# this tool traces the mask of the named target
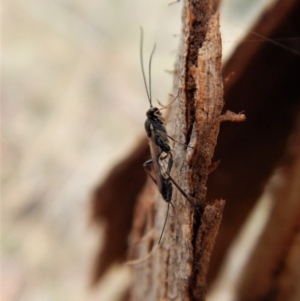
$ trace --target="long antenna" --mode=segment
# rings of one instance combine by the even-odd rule
[[[166,172],[166,173],[169,177],[169,178],[179,191],[189,202],[193,207],[196,210],[198,210],[196,206],[191,200],[188,195],[184,192],[176,182],[170,175],[169,172]]]
[[[163,106],[158,100],[159,105],[160,105],[163,107],[159,109],[160,111],[167,108],[178,98],[180,90],[178,90],[177,96],[168,104],[165,106]],[[168,94],[170,95],[168,96],[174,96],[172,95]]]
[[[152,108],[152,102],[151,87],[151,65],[152,59],[156,46],[156,44],[154,44],[153,50],[152,50],[149,62],[149,85],[150,101],[150,105]]]
[[[170,203],[168,203],[167,213],[166,216],[162,231],[159,239],[158,244],[160,244],[164,231],[168,217],[169,211],[169,207]]]
[[[277,46],[294,54],[299,56],[300,55],[299,51],[298,51],[283,44],[276,41],[277,40],[271,39],[253,31],[249,30],[250,33],[259,37],[266,41],[271,43]]]
[[[295,49],[294,49],[276,41],[278,39],[271,39],[256,32],[252,30],[249,30],[247,31],[254,35],[260,38],[265,41],[269,42],[287,51],[299,56],[300,54],[300,52]],[[240,28],[244,29],[243,27],[230,21],[226,21]]]
[[[143,55],[143,29],[144,28],[140,27],[141,32],[140,45],[140,58],[142,73],[145,87],[147,95],[150,105],[151,108],[152,106],[151,89],[151,67],[152,57],[155,50],[156,45],[154,45],[150,58],[149,63],[149,90],[147,86],[146,79],[144,70]]]

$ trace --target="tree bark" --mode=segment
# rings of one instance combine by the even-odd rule
[[[180,93],[178,99],[172,104],[169,114],[171,121],[167,126],[168,133],[177,141],[185,142],[188,147],[177,143],[173,143],[172,150],[174,158],[174,165],[171,175],[181,188],[194,200],[197,210],[193,208],[174,186],[172,201],[175,208],[174,212],[170,211],[169,218],[161,244],[157,246],[158,239],[165,220],[167,207],[152,181],[149,181],[140,198],[135,214],[135,221],[131,237],[130,250],[130,255],[134,269],[134,277],[131,300],[204,300],[206,293],[206,276],[208,269],[210,257],[221,220],[225,201],[221,199],[212,201],[206,199],[206,183],[212,160],[221,121],[228,120],[239,121],[244,120],[244,115],[236,115],[232,113],[221,115],[223,104],[223,88],[221,68],[221,41],[219,29],[219,14],[212,14],[212,1],[185,1],[183,16],[183,31],[180,50],[175,72],[175,83],[174,94]]]
[[[176,69],[174,95],[180,90],[180,98],[172,104],[168,129],[169,134],[177,140],[193,146],[187,148],[177,143],[172,144],[175,163],[171,173],[182,189],[193,197],[201,214],[197,214],[190,205],[174,187],[172,200],[176,212],[171,211],[161,245],[156,245],[161,232],[167,208],[155,186],[150,180],[140,194],[146,177],[141,165],[149,156],[144,142],[120,165],[115,168],[104,183],[98,188],[93,201],[93,216],[96,221],[107,220],[106,240],[103,251],[99,253],[95,274],[95,282],[112,263],[125,257],[124,253],[127,248],[127,237],[132,221],[132,209],[135,203],[136,195],[141,194],[136,206],[130,244],[130,257],[135,279],[132,291],[132,299],[143,300],[175,299],[180,300],[203,300],[206,288],[205,281],[211,251],[222,213],[223,201],[212,201],[223,197],[227,202],[220,230],[212,257],[208,280],[214,281],[222,261],[235,269],[252,234],[243,232],[244,242],[239,244],[243,249],[236,253],[231,263],[225,256],[234,239],[252,208],[262,194],[264,187],[284,153],[292,134],[299,137],[299,129],[294,131],[300,104],[299,73],[300,54],[288,52],[269,43],[241,43],[223,71],[223,78],[235,71],[235,75],[226,85],[225,94],[226,104],[223,110],[246,111],[248,121],[240,125],[224,124],[219,134],[217,146],[214,150],[215,137],[218,133],[220,121],[245,119],[243,115],[228,113],[220,115],[222,105],[221,94],[217,94],[218,77],[211,67],[219,64],[218,54],[211,45],[216,45],[209,36],[208,24],[213,23],[208,2],[185,2],[184,27],[180,54]],[[238,281],[230,284],[238,298],[223,299],[228,296],[228,289],[220,290],[221,296],[211,300],[299,300],[299,234],[297,201],[290,204],[292,193],[299,193],[299,166],[299,156],[285,155],[290,159],[281,163],[283,180],[274,193],[274,210],[262,231],[263,238],[259,242],[250,260],[238,275],[235,270],[219,277],[227,280],[233,272]],[[272,39],[299,36],[299,0],[287,0],[277,2],[264,13],[253,30]],[[294,38],[288,46],[299,50],[299,44]],[[200,8],[203,12],[203,18],[196,11]],[[211,155],[214,151],[214,163],[211,164]],[[206,185],[207,174],[215,169],[210,175]],[[122,190],[122,203],[118,192]],[[133,181],[124,181],[129,176]],[[252,34],[246,40],[253,38]],[[292,153],[289,147],[287,153]]]

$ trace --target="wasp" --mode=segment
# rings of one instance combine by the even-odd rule
[[[151,156],[151,159],[147,160],[143,165],[144,169],[156,185],[163,198],[167,203],[168,207],[164,224],[158,244],[160,243],[166,224],[168,217],[170,204],[174,210],[174,207],[171,201],[173,189],[172,183],[189,202],[195,209],[195,205],[184,191],[183,191],[170,174],[173,164],[173,157],[168,138],[178,143],[183,144],[175,140],[168,135],[164,124],[164,120],[161,113],[161,110],[165,109],[175,101],[178,95],[174,98],[172,102],[166,106],[159,109],[152,105],[151,86],[151,67],[152,59],[156,46],[154,45],[149,61],[149,88],[148,88],[144,71],[143,54],[143,31],[141,27],[140,52],[140,56],[142,73],[147,96],[150,106],[149,110],[146,113],[147,118],[144,125],[146,133],[149,139],[149,143]],[[148,168],[151,164],[154,173],[154,177]],[[166,167],[163,165],[166,161]]]

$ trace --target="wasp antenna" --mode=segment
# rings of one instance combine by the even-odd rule
[[[169,207],[170,203],[168,203],[168,206],[165,220],[161,234],[159,239],[158,244],[160,244],[164,231],[167,221],[169,212]]]
[[[159,104],[163,107],[158,110],[162,110],[167,108],[178,98],[180,90],[179,89],[177,95],[168,105],[164,106],[162,106],[159,102]],[[174,95],[169,95],[172,96]]]
[[[156,44],[154,44],[153,50],[152,50],[149,62],[149,92],[150,104],[152,108],[152,102],[151,87],[151,67],[152,59],[156,46]]]
[[[146,80],[144,69],[143,56],[143,29],[141,26],[140,29],[141,34],[140,41],[140,60],[142,72],[143,78],[144,83],[148,99],[151,107],[152,107],[152,103],[150,94],[149,93],[147,85]]]
[[[164,107],[164,105],[157,99],[158,104],[162,107]]]
[[[295,55],[300,56],[300,52],[295,49],[289,47],[283,44],[278,42],[275,40],[271,39],[256,32],[251,30],[249,30],[250,33],[258,37],[279,47],[294,54]],[[227,21],[230,23],[238,27],[243,28],[243,27],[230,21]]]
[[[249,30],[250,34],[251,32],[252,34],[257,36],[268,42],[272,43],[277,46],[296,55],[300,56],[300,52],[283,44],[276,41],[277,40],[269,39],[269,38],[259,34],[259,33],[254,32],[254,31]]]

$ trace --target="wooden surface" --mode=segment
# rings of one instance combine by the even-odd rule
[[[156,188],[150,181],[142,192],[135,210],[134,226],[131,238],[130,259],[134,261],[135,284],[142,287],[133,289],[133,300],[146,293],[150,300],[174,298],[179,300],[201,298],[205,295],[205,278],[211,250],[220,219],[223,206],[221,198],[227,200],[208,273],[208,282],[211,283],[216,277],[227,251],[262,192],[266,183],[278,166],[284,166],[283,178],[289,179],[290,184],[283,184],[274,191],[274,199],[283,213],[285,206],[279,203],[289,199],[289,193],[297,178],[297,151],[287,166],[281,159],[290,157],[291,149],[290,137],[299,132],[294,128],[297,122],[300,103],[299,71],[300,67],[299,42],[295,39],[289,41],[288,47],[296,51],[288,51],[271,43],[241,43],[223,70],[223,78],[227,78],[230,73],[235,73],[225,85],[225,105],[221,114],[222,103],[215,111],[210,111],[211,99],[218,100],[221,94],[210,95],[210,91],[217,91],[218,80],[213,82],[214,88],[206,90],[209,80],[202,77],[204,73],[209,73],[208,78],[214,78],[209,62],[212,56],[215,66],[219,64],[214,51],[208,50],[211,44],[198,43],[204,46],[199,56],[195,55],[194,46],[190,49],[184,43],[192,42],[192,22],[198,19],[191,12],[193,8],[186,5],[183,21],[185,38],[180,50],[181,56],[176,69],[175,92],[180,88],[188,93],[181,93],[179,100],[174,103],[169,114],[171,120],[167,129],[172,137],[196,147],[191,149],[177,144],[173,144],[175,161],[172,175],[184,190],[197,199],[201,214],[197,215],[183,197],[174,189],[175,213],[171,211],[161,246],[156,245],[164,221],[167,205],[163,201]],[[295,284],[299,278],[299,231],[296,201],[293,212],[295,218],[280,222],[276,216],[271,217],[260,246],[253,254],[253,261],[249,261],[247,271],[240,276],[243,281],[236,293],[241,295],[240,300],[294,300],[297,295],[297,288]],[[277,2],[264,13],[253,30],[272,39],[279,37],[296,37],[300,35],[300,3],[294,0]],[[222,123],[215,151],[215,139],[219,129],[216,122],[207,127],[206,118],[219,116],[218,122],[223,120],[240,121],[245,118],[241,115],[236,115],[226,110],[245,113],[248,119],[242,124]],[[272,229],[272,223],[279,225],[285,222],[289,230],[277,236]],[[259,273],[266,278],[257,289],[253,289],[256,278]],[[211,244],[205,238],[202,227],[211,224],[205,230]],[[266,251],[265,255],[258,250],[261,248]],[[252,33],[245,40],[253,39]],[[209,20],[211,16],[205,16],[203,20]],[[273,252],[273,248],[278,249],[279,254]],[[294,184],[295,193],[300,192]],[[195,85],[195,80],[204,84]],[[207,246],[207,251],[203,250],[203,245]],[[264,257],[268,259],[264,265]],[[200,26],[203,31],[208,29]],[[214,152],[213,160],[210,156]]]
[[[221,200],[206,200],[206,183],[219,129],[221,112],[223,105],[223,88],[221,72],[221,40],[219,30],[218,15],[211,15],[211,4],[207,1],[186,1],[183,16],[183,31],[181,47],[175,73],[175,91],[180,91],[178,100],[171,107],[169,114],[171,121],[167,128],[170,135],[176,140],[185,142],[190,148],[174,143],[172,150],[175,159],[172,176],[181,188],[192,198],[197,207],[196,211],[174,187],[172,202],[175,208],[175,212],[171,212],[161,244],[156,246],[164,221],[167,207],[156,190],[153,183],[148,181],[148,185],[141,196],[135,215],[136,223],[133,228],[131,244],[131,256],[139,261],[133,268],[134,279],[132,289],[131,300],[204,300],[206,293],[206,275],[208,270],[210,257],[221,220],[225,202]],[[146,218],[141,221],[141,216]]]

